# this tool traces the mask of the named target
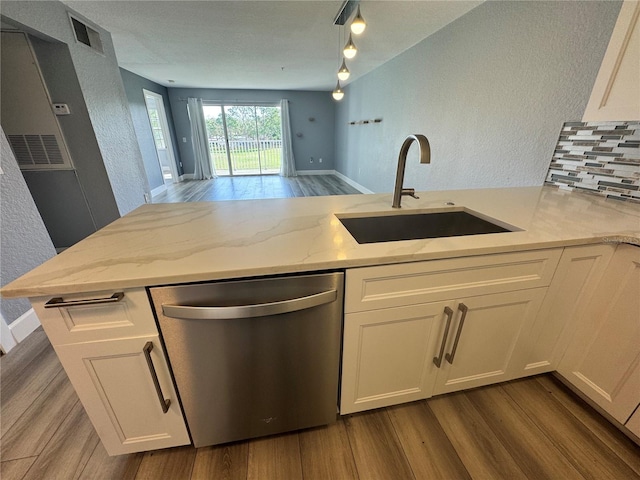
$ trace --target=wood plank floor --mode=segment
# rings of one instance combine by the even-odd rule
[[[168,186],[167,190],[153,197],[153,203],[169,203],[203,201],[237,200],[246,199],[280,198],[314,196],[357,194],[362,193],[335,175],[302,175],[295,177],[281,177],[277,175],[220,177],[211,180],[191,181],[185,181]]]
[[[0,359],[2,443],[0,456],[2,480],[27,479],[67,479],[108,480],[134,479],[171,480],[233,479],[253,480],[446,479],[640,479],[640,449],[593,410],[551,376],[540,376],[348,416],[329,426],[231,444],[204,448],[183,447],[115,457],[108,457],[42,330],[38,329],[22,343]]]

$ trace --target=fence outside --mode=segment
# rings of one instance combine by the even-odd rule
[[[282,140],[231,140],[229,144],[230,155],[234,174],[244,174],[277,173],[280,171],[282,148]],[[218,173],[222,173],[229,172],[227,157],[226,145],[224,140],[209,139],[208,143],[212,160]]]

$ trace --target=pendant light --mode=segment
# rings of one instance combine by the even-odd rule
[[[337,81],[336,87],[332,93],[333,98],[337,101],[340,101],[344,96],[344,92],[341,88],[339,80]]]
[[[357,13],[352,22],[350,28],[354,35],[359,35],[364,32],[366,27],[366,23],[360,12],[360,6],[358,5]]]
[[[339,70],[338,69],[337,75],[339,79],[340,80],[344,81],[348,79],[350,75],[350,72],[347,67],[345,59],[343,58],[342,64]]]
[[[357,52],[357,49],[352,39],[351,33],[350,32],[348,41],[343,50],[344,57],[348,59],[351,59],[355,57]]]

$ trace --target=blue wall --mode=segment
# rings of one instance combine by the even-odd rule
[[[143,89],[162,95],[174,150],[174,156],[176,160],[179,174],[181,174],[180,161],[176,147],[177,143],[172,117],[167,88],[124,69],[120,68],[122,78],[133,122],[150,188],[152,190],[164,184],[160,168],[152,132],[146,108]]]
[[[407,164],[405,185],[420,190],[439,190],[542,185],[563,122],[581,120],[622,3],[613,1],[487,1],[406,51],[348,85],[336,114],[336,170],[374,192],[392,191],[398,152],[406,135],[416,133],[426,134],[431,144],[431,165],[419,165],[416,149],[412,147]],[[350,126],[348,122],[381,117],[383,122],[374,125]]]
[[[229,104],[238,103],[263,103],[268,102],[277,103],[283,98],[288,99],[292,133],[294,154],[297,170],[334,170],[335,132],[334,126],[335,104],[329,92],[305,91],[192,89],[181,88],[168,88],[177,139],[177,144],[185,175],[194,172],[193,152],[191,141],[190,125],[187,110],[187,97],[194,97],[209,101]],[[322,163],[318,162],[321,157]],[[310,162],[312,156],[314,161]]]

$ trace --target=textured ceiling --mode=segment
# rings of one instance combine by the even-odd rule
[[[331,90],[336,84],[336,72],[340,63],[338,50],[344,43],[344,28],[332,25],[343,0],[255,1],[236,0],[232,1],[152,1],[64,0],[65,4],[111,33],[120,67],[166,86],[212,88],[321,90]],[[391,59],[478,5],[482,1],[385,1],[361,0],[361,12],[368,25],[367,30],[359,37],[353,37],[360,53],[347,64],[352,74],[347,84]]]

